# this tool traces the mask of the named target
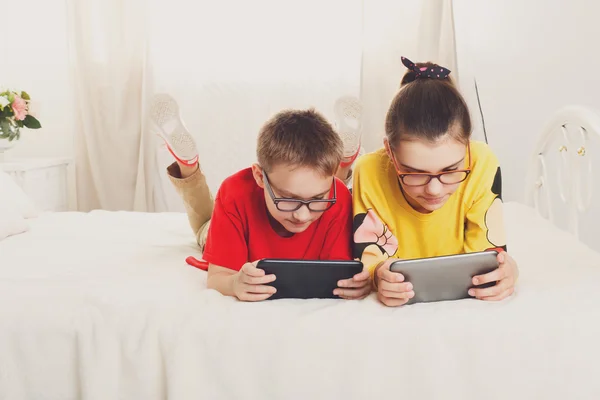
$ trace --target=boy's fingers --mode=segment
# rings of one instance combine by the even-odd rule
[[[365,279],[362,275],[358,280],[357,278],[358,274],[356,275],[352,278],[341,280],[337,282],[338,287],[354,287],[352,288],[363,287],[369,285],[370,285],[370,275],[368,271],[366,271],[366,277]]]
[[[276,289],[274,287],[265,285],[247,285],[245,288],[245,292],[252,294],[272,294],[276,293]]]
[[[255,267],[253,263],[246,263],[242,268],[242,270],[244,274],[256,277],[260,277],[265,275],[265,273],[263,269],[258,269],[260,268]]]
[[[370,286],[366,286],[368,287],[364,287],[356,289],[344,289],[336,288],[333,292],[333,294],[345,299],[360,299],[366,297],[370,292]]]
[[[242,281],[247,284],[252,285],[260,285],[268,283],[275,281],[276,278],[274,274],[267,275],[258,277],[250,276],[252,275],[243,274],[242,277]]]
[[[352,297],[340,295],[339,297],[342,299],[347,300],[361,300],[367,297],[367,294],[363,294],[363,295],[356,297],[357,296]]]
[[[262,301],[267,299],[272,296],[272,293],[264,294],[263,294],[244,293],[240,298],[240,300],[245,301],[255,302],[256,301]]]
[[[370,276],[370,271],[366,270],[363,270],[363,271],[353,276],[352,280],[357,281],[365,281],[369,280]]]
[[[343,287],[352,288],[361,287],[365,285],[365,283],[363,282],[357,282],[352,279],[354,278],[348,278],[350,279],[346,279],[338,281],[337,284],[338,287],[345,288]]]

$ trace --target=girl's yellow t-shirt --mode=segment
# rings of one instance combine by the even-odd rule
[[[501,185],[501,174],[498,160],[489,147],[483,142],[471,141],[471,173],[441,208],[425,215],[413,209],[404,197],[395,168],[384,149],[362,156],[355,165],[353,187],[353,235],[354,257],[362,262],[372,272],[379,263],[390,257],[408,259],[467,253],[499,248],[506,250],[506,244],[502,210]]]

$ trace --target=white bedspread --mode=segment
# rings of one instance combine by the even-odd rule
[[[206,273],[185,264],[185,257],[198,254],[184,214],[94,213],[47,214],[34,221],[28,233],[0,241],[0,399],[100,399],[372,399],[600,399],[600,255],[535,216],[530,208],[510,203],[505,206],[510,250],[521,266],[521,278],[516,295],[498,304],[472,300],[416,305],[394,309],[381,306],[373,296],[363,301],[323,300],[283,300],[251,304],[239,302],[206,289]]]

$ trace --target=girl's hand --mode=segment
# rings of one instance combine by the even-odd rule
[[[411,282],[404,282],[404,275],[390,271],[390,265],[398,259],[390,258],[377,267],[375,274],[375,280],[378,293],[378,298],[384,305],[392,307],[400,306],[405,304],[415,296]]]
[[[497,255],[499,266],[496,270],[486,274],[473,277],[473,285],[480,285],[491,282],[497,282],[494,286],[487,288],[473,288],[469,290],[469,295],[481,300],[494,301],[498,301],[510,296],[513,292],[519,273],[515,260],[503,251]]]

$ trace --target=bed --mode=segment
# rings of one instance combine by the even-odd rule
[[[471,300],[414,305],[395,309],[383,307],[373,296],[361,301],[325,300],[281,300],[245,304],[206,289],[206,273],[186,264],[185,257],[199,254],[183,213],[87,212],[50,213],[29,220],[29,231],[0,240],[0,399],[145,399],[358,399],[381,398],[439,399],[600,399],[600,254],[581,242],[573,233],[557,228],[540,207],[508,202],[504,210],[510,249],[522,271],[516,293],[504,302],[492,303]],[[530,179],[532,193],[545,190],[535,166]]]

